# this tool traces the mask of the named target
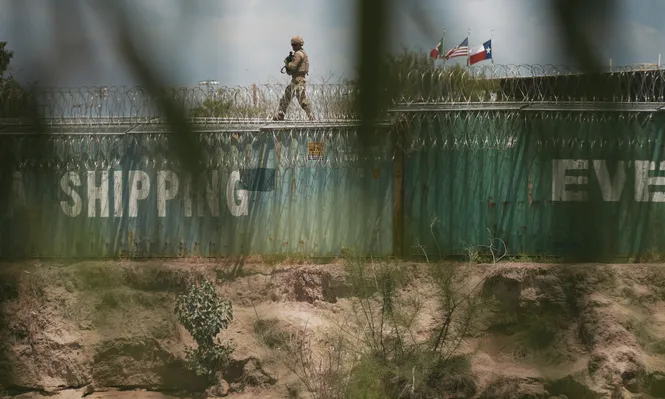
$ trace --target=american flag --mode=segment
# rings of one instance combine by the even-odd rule
[[[468,38],[467,36],[457,47],[453,48],[444,54],[444,58],[447,59],[463,56],[468,56],[469,52],[468,42]]]

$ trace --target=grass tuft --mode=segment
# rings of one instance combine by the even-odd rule
[[[272,349],[279,349],[285,346],[289,339],[289,334],[282,328],[280,320],[272,318],[274,319],[256,319],[253,324],[253,330],[257,337],[268,347]]]

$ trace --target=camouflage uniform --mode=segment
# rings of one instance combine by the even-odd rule
[[[283,120],[287,109],[295,93],[295,95],[301,107],[307,114],[310,120],[314,119],[311,109],[311,104],[306,95],[306,76],[309,70],[309,63],[307,54],[302,48],[304,41],[300,36],[296,36],[291,39],[291,45],[295,47],[300,46],[295,51],[291,62],[285,63],[287,74],[292,77],[291,83],[286,88],[284,94],[280,100],[278,114],[272,119],[277,120]]]

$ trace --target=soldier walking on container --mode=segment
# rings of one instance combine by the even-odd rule
[[[310,120],[315,120],[311,110],[311,104],[306,95],[306,76],[309,70],[309,63],[307,53],[303,50],[304,40],[299,36],[294,36],[291,40],[291,45],[294,52],[293,56],[290,56],[285,59],[285,65],[286,73],[292,77],[290,84],[286,88],[284,94],[280,100],[278,114],[273,117],[273,120],[284,120],[285,114],[294,94],[298,100],[299,104],[306,113]]]

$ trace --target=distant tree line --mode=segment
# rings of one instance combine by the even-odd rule
[[[28,112],[30,99],[27,92],[12,75],[11,76],[8,72],[14,53],[7,48],[7,42],[0,42],[0,118],[14,118],[27,116]]]

